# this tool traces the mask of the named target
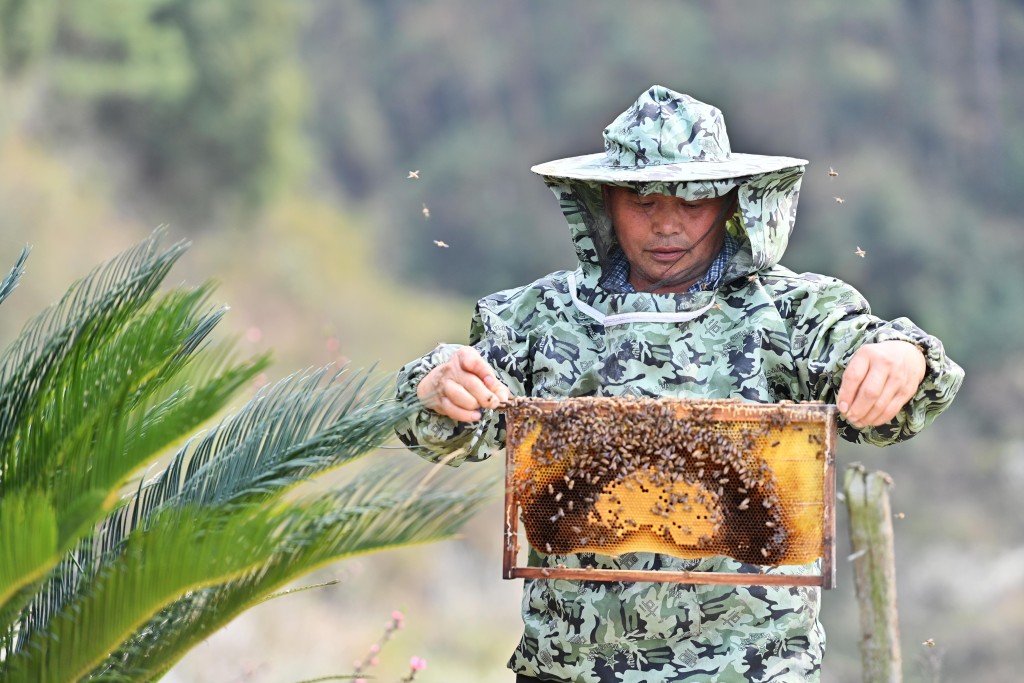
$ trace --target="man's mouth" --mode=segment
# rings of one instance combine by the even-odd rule
[[[681,248],[656,248],[650,249],[648,251],[654,261],[670,263],[675,261],[682,257],[686,252],[686,250]]]

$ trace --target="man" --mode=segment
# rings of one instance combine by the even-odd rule
[[[740,399],[757,402],[813,400],[838,403],[842,436],[883,446],[913,436],[949,405],[963,378],[962,370],[945,356],[940,342],[903,318],[887,322],[871,315],[867,303],[851,286],[828,276],[794,273],[778,264],[793,226],[804,159],[731,153],[722,114],[707,104],[654,85],[604,131],[605,153],[554,161],[534,167],[559,198],[581,262],[575,271],[554,273],[527,286],[484,297],[476,307],[469,346],[444,344],[402,369],[398,396],[418,396],[425,408],[399,432],[405,442],[453,465],[486,458],[505,441],[502,420],[485,411],[513,395],[558,398],[595,395]],[[818,619],[819,593],[816,588],[583,582],[527,580],[523,604],[525,635],[509,663],[521,681],[624,682],[817,681],[825,639]],[[592,554],[547,555],[531,552],[531,563],[553,566],[737,572],[759,570],[724,557],[687,560],[651,553],[631,553],[621,559]],[[801,574],[817,571],[814,565],[765,568],[769,572]]]

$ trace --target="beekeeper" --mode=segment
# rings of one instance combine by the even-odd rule
[[[941,342],[903,317],[888,322],[872,315],[867,301],[852,287],[830,276],[793,272],[779,264],[793,228],[805,159],[733,153],[720,110],[661,86],[653,86],[604,130],[605,152],[549,162],[533,167],[553,191],[568,222],[580,263],[572,270],[555,272],[527,285],[488,296],[477,302],[468,345],[443,344],[401,369],[398,385],[399,398],[419,397],[423,410],[398,431],[402,440],[423,455],[452,464],[485,459],[504,445],[504,423],[492,409],[511,396],[559,398],[594,396],[733,398],[762,403],[813,400],[838,404],[842,437],[883,446],[914,436],[950,404],[964,372],[945,355]],[[719,683],[817,681],[824,648],[818,588],[526,580],[523,603],[524,635],[509,664],[521,681],[604,682],[715,681]],[[597,555],[543,555],[533,552],[530,561],[553,566],[688,571],[759,571],[723,556],[686,560],[655,553],[630,553],[620,558]],[[777,573],[818,573],[812,565],[766,568]]]

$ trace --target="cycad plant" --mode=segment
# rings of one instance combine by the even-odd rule
[[[181,243],[163,248],[159,232],[73,285],[61,301],[33,319],[0,358],[0,681],[157,680],[190,649],[239,613],[268,598],[284,584],[321,565],[349,555],[449,537],[481,504],[486,486],[461,491],[413,485],[374,467],[316,499],[284,494],[308,478],[350,462],[378,447],[413,407],[382,399],[385,384],[370,385],[365,374],[320,370],[294,376],[263,390],[239,410],[197,435],[192,433],[217,415],[234,394],[267,366],[267,356],[237,361],[230,345],[209,340],[224,311],[209,304],[211,286],[160,291],[160,284],[186,247]],[[10,294],[22,273],[27,249],[0,286],[0,302]],[[143,472],[156,463],[166,466],[157,474]]]

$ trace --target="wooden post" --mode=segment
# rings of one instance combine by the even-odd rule
[[[868,473],[862,465],[856,463],[849,466],[845,471],[844,489],[849,519],[856,596],[859,606],[862,635],[860,645],[864,683],[901,683],[902,677],[896,597],[895,570],[892,518],[888,492],[893,482],[888,474],[880,471]]]

